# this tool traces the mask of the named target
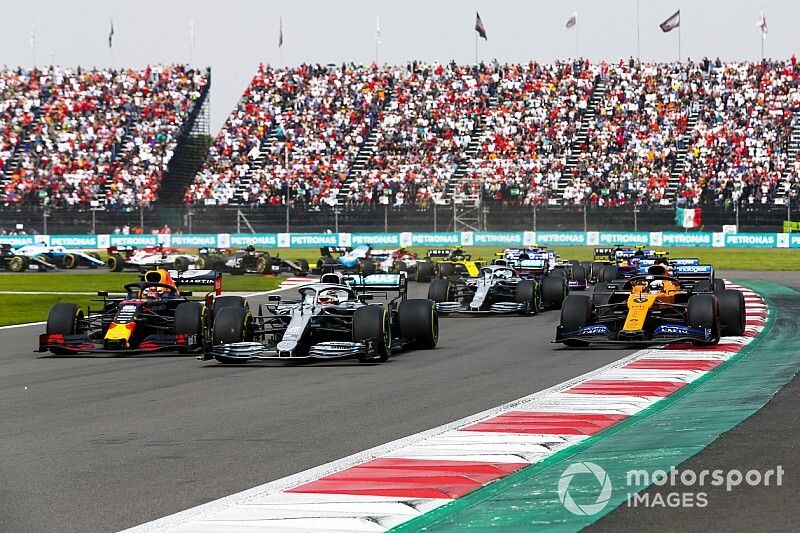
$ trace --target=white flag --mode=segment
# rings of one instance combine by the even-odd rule
[[[578,14],[576,10],[567,20],[566,23],[566,28],[569,29],[576,27]]]
[[[382,38],[379,21],[379,16],[376,16],[376,21],[375,40],[377,45],[381,45],[382,43]]]
[[[763,37],[766,37],[768,32],[767,24],[763,10],[761,10],[760,13],[759,18],[757,22],[757,26],[761,31]]]

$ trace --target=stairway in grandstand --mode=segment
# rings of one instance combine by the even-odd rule
[[[686,128],[677,143],[677,147],[676,158],[671,169],[666,194],[666,198],[674,198],[682,175],[685,169],[687,156],[691,147],[690,144],[693,133],[699,118],[700,104],[697,102],[693,102],[687,111],[687,119]]]
[[[797,161],[800,154],[800,121],[797,121],[794,125],[790,134],[790,138],[788,143],[786,165],[779,185],[778,198],[785,199],[789,188],[789,175],[792,165]],[[797,117],[800,116],[800,111],[794,110],[793,114]]]
[[[283,124],[283,117],[281,113],[277,113],[269,129],[262,138],[256,157],[250,162],[248,170],[243,177],[238,180],[237,184],[237,188],[234,199],[234,203],[243,203],[244,194],[252,183],[254,173],[258,170],[262,169],[266,164],[267,154],[271,152],[275,146],[279,141],[279,135],[280,128]]]
[[[481,158],[480,149],[481,144],[485,136],[485,122],[482,116],[478,116],[468,145],[465,151],[466,155],[465,159],[461,161],[447,182],[445,198],[452,200],[456,190],[463,184],[468,181],[468,177],[467,173],[472,161]],[[473,191],[463,198],[465,204],[476,203],[479,199],[481,191]],[[499,104],[499,100],[495,95],[489,99],[489,105],[491,109]]]
[[[577,167],[579,155],[582,147],[587,141],[589,128],[594,121],[606,91],[606,83],[600,78],[595,84],[589,99],[588,105],[581,115],[581,122],[570,146],[570,150],[565,163],[561,178],[559,180],[555,196],[558,203],[561,203],[565,190],[572,179],[572,171]]]
[[[0,188],[2,188],[11,180],[11,176],[20,168],[22,155],[26,152],[21,148],[25,145],[29,146],[28,150],[32,149],[34,139],[32,135],[33,127],[39,120],[41,113],[41,107],[33,107],[31,110],[33,114],[33,118],[30,123],[25,127],[20,136],[20,140],[14,148],[12,155],[3,171],[2,176],[0,176]],[[42,106],[46,102],[42,102]]]
[[[366,170],[366,166],[373,152],[376,152],[376,145],[380,128],[379,118],[372,127],[368,135],[359,148],[359,150],[350,166],[347,180],[341,184],[341,188],[337,194],[337,202],[340,206],[345,204],[351,180],[356,174],[361,174]],[[385,111],[395,99],[394,91],[389,91],[388,95],[384,102],[383,107]]]

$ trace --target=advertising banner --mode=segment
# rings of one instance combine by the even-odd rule
[[[218,247],[218,234],[187,234],[183,235],[179,234],[171,234],[171,246],[181,248],[207,247],[212,248]]]
[[[662,246],[681,246],[685,247],[694,246],[713,246],[713,234],[709,232],[662,232]]]
[[[491,246],[514,247],[522,247],[525,243],[523,232],[473,232],[472,235],[473,245],[478,246]]]
[[[376,248],[383,248],[394,247],[399,248],[401,245],[401,238],[399,233],[352,233],[350,236],[350,245],[354,247],[361,245],[370,245]]]
[[[777,234],[773,233],[763,233],[759,234],[749,233],[739,233],[737,234],[724,234],[724,246],[734,248],[734,247],[745,248],[772,248],[777,247]]]
[[[98,237],[95,235],[55,235],[50,237],[50,246],[62,246],[68,248],[79,248],[94,249],[98,248]]]
[[[537,244],[545,246],[581,246],[587,244],[587,237],[585,232],[564,232],[540,231],[536,233]]]
[[[339,246],[339,235],[335,233],[293,233],[288,235],[288,247],[308,248],[328,246]]]
[[[4,235],[0,237],[0,244],[9,244],[15,247],[27,244],[32,244],[35,242],[42,242],[39,240],[35,240],[35,237],[40,237],[42,236],[24,235]]]
[[[158,244],[158,235],[144,234],[142,235],[110,235],[109,240],[110,246],[132,246],[139,247],[154,246]]]
[[[599,246],[604,246],[604,247],[617,245],[626,246],[646,246],[650,244],[650,232],[600,232],[599,237]]]
[[[426,233],[412,232],[412,246],[461,246],[461,232],[435,233]]]

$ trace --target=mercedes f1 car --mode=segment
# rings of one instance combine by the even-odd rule
[[[562,261],[554,251],[545,248],[508,248],[497,254],[498,258],[494,260],[494,264],[510,266],[515,269],[522,278],[534,278],[540,280],[549,275],[556,275],[565,278],[570,290],[586,290],[589,282],[586,269],[579,261]]]
[[[200,249],[196,265],[199,269],[211,269],[236,275],[240,275],[248,273],[265,274],[279,274],[283,272],[289,272],[295,275],[306,276],[309,272],[309,263],[304,259],[293,261],[287,260],[277,256],[271,256],[268,252],[256,250],[255,246],[249,246],[244,249],[239,250],[204,248]]]
[[[269,303],[259,308],[258,314],[252,315],[246,308],[224,308],[215,316],[210,349],[205,352],[204,360],[213,358],[223,363],[237,363],[251,360],[274,359],[282,360],[356,358],[361,362],[384,362],[394,351],[411,347],[433,349],[438,341],[438,314],[432,301],[425,299],[407,299],[407,288],[405,276],[400,274],[346,275],[338,273],[323,274],[320,282],[299,287],[300,298],[296,300],[284,300],[276,295],[269,296]],[[385,305],[367,303],[377,294],[392,297]]]
[[[513,268],[502,265],[489,265],[481,268],[478,276],[471,278],[449,279],[436,279],[431,281],[427,297],[436,303],[437,310],[442,314],[535,314],[544,309],[560,307],[568,291],[564,278],[558,276],[546,277],[541,280],[533,279],[523,279]]]
[[[742,335],[746,326],[744,300],[742,292],[726,289],[723,281],[714,278],[711,265],[694,265],[674,266],[658,263],[648,267],[647,274],[637,274],[623,280],[616,280],[609,283],[598,283],[592,296],[584,295],[570,295],[564,302],[555,341],[572,346],[583,346],[593,343],[619,343],[658,344],[677,341],[686,341],[701,345],[717,344],[722,335],[737,336]]]
[[[124,288],[126,296],[118,298],[109,298],[108,292],[99,292],[101,305],[99,310],[87,309],[86,315],[78,305],[70,303],[55,303],[49,312],[45,333],[40,335],[38,351],[66,355],[90,352],[97,353],[137,353],[169,350],[185,353],[202,351],[210,316],[226,306],[243,306],[243,298],[232,296],[213,297],[221,293],[221,278],[218,272],[197,270],[183,273],[159,269],[146,272],[141,281],[126,284]],[[177,288],[184,285],[213,285],[214,289],[201,301],[188,300],[192,292],[182,292]]]
[[[132,246],[119,247],[115,246],[108,248],[108,258],[106,264],[109,271],[120,272],[126,269],[133,269],[141,272],[153,269],[166,268],[171,268],[178,271],[184,271],[196,263],[199,257],[179,252],[176,248],[165,247],[161,245],[157,245],[138,249]]]

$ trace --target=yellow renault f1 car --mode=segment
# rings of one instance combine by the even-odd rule
[[[658,344],[677,341],[684,341],[702,345],[710,345],[718,343],[722,335],[737,336],[743,334],[745,327],[745,311],[743,294],[739,291],[725,289],[724,281],[715,279],[711,265],[695,265],[673,266],[663,261],[648,267],[647,273],[608,283],[599,283],[592,295],[569,295],[563,303],[560,323],[557,327],[555,341],[571,346],[583,346],[593,343],[617,343]]]
[[[472,256],[460,248],[455,248],[451,249],[432,249],[427,251],[425,261],[418,261],[416,281],[427,282],[436,277],[440,278],[463,277],[477,277],[479,274],[484,262],[480,260],[473,260]]]
[[[107,292],[100,292],[102,308],[98,310],[87,309],[86,315],[76,303],[55,303],[49,312],[45,334],[40,335],[38,351],[62,355],[72,355],[80,353],[132,353],[162,351],[176,351],[184,353],[201,352],[211,322],[209,314],[222,305],[244,305],[242,297],[228,296],[213,298],[221,293],[221,276],[217,271],[199,270],[180,272],[158,269],[145,272],[141,281],[125,284],[125,297],[109,298]],[[179,291],[179,285],[213,285],[214,289],[201,302],[187,299],[192,293]]]

